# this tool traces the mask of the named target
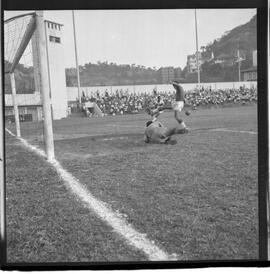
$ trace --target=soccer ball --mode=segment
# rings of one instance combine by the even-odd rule
[[[185,113],[185,115],[189,116],[191,113],[189,110],[186,110]]]

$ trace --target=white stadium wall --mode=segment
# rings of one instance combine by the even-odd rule
[[[25,106],[38,105],[42,105],[41,96],[39,92],[36,92],[32,94],[17,94],[16,96],[17,104],[20,106]],[[13,106],[12,94],[5,94],[5,106],[9,106],[7,107]]]
[[[50,93],[53,115],[53,119],[59,119],[67,117],[67,107],[68,109],[67,101],[66,82],[65,77],[64,52],[62,26],[61,24],[56,23],[45,20],[45,26],[47,41],[47,48],[49,69]]]
[[[127,89],[130,93],[135,91],[136,94],[147,93],[152,93],[153,89],[156,88],[158,92],[173,92],[174,88],[170,85],[137,85],[135,86],[108,86],[96,87],[82,87],[81,90],[84,91],[85,95],[91,96],[91,92],[95,96],[97,89],[101,95],[105,94],[106,89],[110,94],[114,94],[117,89],[125,92]],[[211,87],[213,89],[239,88],[241,86],[249,87],[257,86],[257,82],[249,81],[247,82],[231,82],[209,83],[201,83],[200,86],[207,88]],[[35,92],[32,94],[17,94],[17,100],[19,105],[41,105],[41,96],[39,92]],[[76,101],[78,95],[78,91],[77,87],[65,87],[63,97],[70,101]],[[5,94],[5,106],[13,106],[11,94]],[[197,86],[197,84],[183,84],[184,89],[188,92],[194,90]],[[64,101],[64,107],[68,104]],[[67,113],[63,111],[63,115],[65,113],[65,118]],[[61,98],[59,98],[60,102],[61,104]]]
[[[115,94],[116,90],[123,90],[124,93],[127,89],[129,93],[134,93],[138,94],[145,93],[152,93],[153,89],[156,88],[157,92],[174,92],[174,88],[170,85],[163,84],[161,85],[138,85],[132,86],[134,85],[126,86],[101,86],[85,87],[81,87],[81,95],[83,91],[86,96],[91,96],[91,94],[95,95],[98,90],[101,96],[105,93],[106,89],[109,94]],[[207,83],[201,83],[199,86],[205,88],[220,89],[239,88],[240,86],[244,86],[249,88],[253,86],[257,86],[257,82],[251,81],[245,82],[229,82]],[[67,101],[76,101],[78,97],[78,91],[77,87],[67,87]],[[193,82],[188,84],[182,84],[184,90],[188,92],[193,90],[199,85]]]

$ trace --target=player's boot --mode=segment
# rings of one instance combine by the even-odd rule
[[[181,132],[182,134],[190,132],[189,131],[189,130],[185,123],[182,121],[180,124],[181,128]]]
[[[187,128],[184,128],[177,130],[177,133],[180,134],[185,134],[189,132],[189,129]]]
[[[187,127],[183,129],[183,133],[188,133],[189,131],[189,129]]]

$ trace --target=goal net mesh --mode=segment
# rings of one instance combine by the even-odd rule
[[[40,93],[37,60],[37,51],[38,49],[37,40],[35,36],[35,13],[31,13],[8,19],[4,21],[4,50],[5,90],[5,113],[6,127],[8,128],[15,134],[16,130],[15,125],[15,116],[13,96],[12,97],[11,73],[14,73],[16,93],[16,101],[18,108],[21,136],[34,143],[44,146],[44,132],[42,98]]]
[[[32,61],[30,45],[29,40],[26,46],[27,50],[26,48],[23,53],[18,53],[19,50],[25,42],[27,32],[29,31],[30,25],[34,23],[34,14],[28,14],[26,15],[21,15],[20,17],[16,17],[5,20],[4,25],[4,51],[5,69],[5,73],[10,72],[10,70],[15,61],[15,57],[20,55],[24,57],[23,58],[24,63],[30,66]]]

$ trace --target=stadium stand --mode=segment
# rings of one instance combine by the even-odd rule
[[[157,96],[156,94],[150,94],[146,93],[142,94],[136,94],[128,92],[123,93],[118,91],[114,94],[105,93],[104,96],[100,96],[98,92],[90,97],[83,95],[82,98],[82,103],[91,102],[98,107],[104,115],[113,115],[135,114],[144,111],[145,108],[152,104],[156,104]],[[219,89],[215,90],[209,88],[205,89],[203,88],[191,91],[186,91],[185,100],[186,105],[192,108],[196,108],[200,106],[205,106],[231,104],[245,104],[249,102],[257,102],[257,88],[249,88],[241,87],[238,89]],[[174,98],[174,93],[160,92],[158,94],[165,105],[170,105]],[[89,116],[89,113],[85,112],[86,116]]]

